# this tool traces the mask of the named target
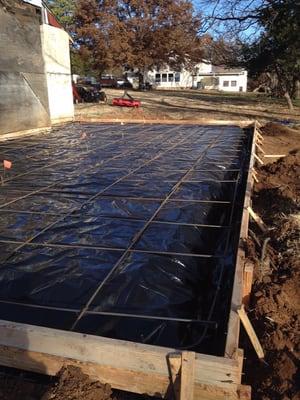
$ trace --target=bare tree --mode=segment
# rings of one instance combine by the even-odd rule
[[[239,61],[250,70],[250,74],[256,76],[260,73],[266,73],[276,75],[277,81],[276,93],[285,97],[290,110],[293,110],[293,104],[291,99],[297,91],[298,83],[300,79],[300,4],[299,0],[199,0],[198,5],[204,15],[202,28],[206,31],[210,31],[223,37],[234,37],[240,48]]]

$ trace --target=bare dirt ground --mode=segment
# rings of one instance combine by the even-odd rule
[[[296,104],[294,112],[290,114],[284,100],[271,98],[261,94],[246,93],[234,93],[232,94],[208,91],[207,92],[195,90],[176,90],[178,91],[160,90],[147,92],[133,91],[128,91],[132,96],[142,102],[142,107],[137,109],[113,106],[111,105],[113,97],[120,97],[124,94],[122,90],[109,89],[105,89],[108,99],[108,104],[78,104],[76,107],[76,117],[104,118],[124,120],[133,119],[160,119],[199,120],[203,119],[236,120],[240,119],[247,120],[259,119],[263,123],[275,120],[283,121],[286,120],[291,120],[300,122],[300,104]]]
[[[300,266],[299,254],[300,222],[300,153],[299,146],[300,132],[294,131],[275,124],[269,124],[263,129],[264,137],[264,148],[268,154],[274,151],[287,154],[286,156],[259,168],[258,182],[255,186],[253,201],[254,210],[260,215],[269,228],[269,232],[265,235],[261,234],[255,225],[250,226],[252,234],[247,246],[248,256],[255,264],[255,276],[251,300],[248,311],[265,353],[265,362],[260,362],[257,358],[246,337],[242,337],[242,345],[245,349],[245,381],[252,386],[254,400],[300,400],[300,376],[299,372],[300,348]],[[265,256],[262,260],[262,250],[263,242],[268,236],[270,238]]]

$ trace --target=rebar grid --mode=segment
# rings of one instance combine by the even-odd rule
[[[207,144],[205,149],[196,160],[184,160],[191,163],[191,167],[182,169],[171,169],[167,172],[181,171],[184,175],[179,179],[165,179],[160,182],[175,183],[165,196],[153,197],[146,197],[122,195],[110,195],[105,193],[109,189],[118,185],[118,183],[126,181],[130,177],[132,182],[142,182],[146,180],[132,178],[136,172],[147,166],[164,155],[191,141],[197,132],[197,128],[188,127],[189,134],[176,142],[176,138],[184,136],[182,131],[166,141],[162,140],[173,131],[180,131],[182,127],[177,125],[176,127],[169,127],[168,131],[159,133],[152,139],[137,145],[134,148],[116,155],[104,161],[101,166],[108,164],[112,161],[136,154],[138,149],[141,153],[153,144],[157,147],[158,142],[163,141],[164,147],[169,146],[166,150],[160,152],[137,167],[131,169],[125,174],[93,195],[87,195],[87,200],[78,206],[65,213],[55,213],[23,211],[27,214],[37,214],[43,216],[59,215],[59,218],[25,241],[11,240],[0,240],[0,243],[13,244],[17,245],[10,257],[25,246],[63,248],[83,248],[114,251],[123,253],[96,289],[88,301],[82,309],[60,308],[0,300],[0,303],[6,303],[26,306],[34,308],[55,309],[63,311],[68,311],[78,314],[71,328],[73,330],[84,315],[103,315],[133,318],[159,319],[168,321],[183,322],[197,322],[201,325],[208,329],[216,325],[216,321],[211,321],[212,314],[209,310],[207,321],[179,318],[161,317],[127,313],[117,313],[106,311],[96,311],[88,309],[93,301],[121,263],[125,260],[128,254],[136,253],[191,257],[200,258],[217,258],[221,259],[226,256],[230,240],[231,229],[233,225],[233,217],[237,188],[241,178],[241,168],[230,168],[238,153],[242,152],[242,145],[238,145],[239,150],[233,149],[231,155],[224,155],[216,164],[221,163],[226,169],[215,169],[215,163],[206,160],[205,164],[212,165],[211,169],[198,169],[198,164],[218,141],[221,136],[222,132],[211,142]],[[72,218],[92,217],[97,215],[85,213],[83,206],[93,203],[96,199],[119,199],[134,200],[143,202],[156,201],[160,203],[158,207],[149,218],[119,217],[106,217],[120,221],[126,219],[142,222],[143,226],[135,235],[127,247],[112,247],[75,244],[67,244],[46,242],[32,242],[68,217],[72,216]],[[208,254],[200,254],[177,252],[138,249],[134,247],[150,225],[155,224],[209,228],[228,228],[224,255]],[[217,206],[228,205],[230,209],[230,220],[228,225],[200,224],[154,220],[164,206],[171,203],[178,203],[213,204]],[[234,183],[234,192],[232,201],[219,199],[215,200],[187,199],[172,197],[180,187],[182,183],[200,184],[204,182],[212,182],[220,184]],[[37,194],[48,195],[47,190],[53,188],[59,190],[59,184],[64,182],[66,177],[52,184],[31,192],[26,195],[12,200],[0,206],[1,212],[7,212],[20,214],[24,212],[8,208],[18,201]],[[192,171],[199,172],[238,172],[237,179],[231,180],[219,179],[186,180]],[[54,166],[58,163],[52,163],[27,172],[19,174],[5,181],[12,182],[18,178],[31,175],[44,170],[50,166]],[[216,292],[210,310],[214,309],[215,304],[222,278],[223,270],[222,270]],[[102,149],[117,143],[124,143],[124,137],[105,145]],[[67,164],[75,158],[70,157],[61,164]],[[84,172],[96,170],[93,165]],[[87,150],[86,154],[93,154],[94,150]],[[153,127],[148,127],[147,131],[151,132]],[[103,127],[102,131],[106,131],[109,127]],[[136,126],[132,126],[132,130],[135,131]],[[219,149],[227,147],[219,145]],[[115,170],[110,165],[110,171]],[[100,216],[106,218],[105,214]],[[153,165],[158,169],[158,165]],[[164,129],[163,125],[160,129]]]
[[[8,202],[4,204],[0,205],[0,209],[8,206],[9,205],[14,203],[19,200],[24,199],[32,195],[47,191],[49,189],[57,186],[57,184],[64,182],[66,178],[62,178],[64,179],[59,180],[56,182],[47,186],[40,188],[34,191],[30,191],[27,195],[21,196]],[[136,146],[135,149],[126,151],[120,155],[120,154],[117,155],[110,158],[102,163],[101,162],[101,167],[102,167],[108,163],[120,157],[123,157],[135,152],[137,148],[144,147],[145,143]],[[160,136],[164,136],[164,134],[169,133],[174,130],[174,127],[173,127],[163,134],[159,135]],[[124,139],[121,134],[121,138],[116,141],[117,142],[124,141]],[[93,170],[94,166],[91,166],[90,168],[85,171],[92,170]],[[155,138],[145,144],[149,144],[157,138]],[[5,187],[5,183],[6,181],[4,179],[4,185],[0,186],[1,189],[1,187]],[[18,177],[17,176],[12,178],[12,181],[16,179]],[[34,171],[29,172],[34,174]],[[68,161],[66,160],[63,162],[65,163]],[[72,179],[72,177],[68,178],[66,179]],[[148,130],[150,130],[150,127],[148,127]],[[45,167],[49,167],[49,163],[48,165]],[[21,176],[23,176],[22,173]]]

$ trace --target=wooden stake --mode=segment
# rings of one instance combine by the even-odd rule
[[[252,172],[253,176],[254,179],[256,183],[259,183],[259,181],[257,177],[257,173],[255,169],[253,168]]]
[[[284,154],[270,154],[272,155],[268,154],[264,154],[264,157],[267,158],[279,158],[286,157],[286,155]]]
[[[169,355],[168,360],[170,371],[170,377],[171,377],[173,393],[175,400],[180,400],[180,372],[182,360],[180,353],[176,354],[175,353]]]
[[[248,210],[248,211],[250,215],[257,224],[264,234],[265,233],[269,230],[265,224],[260,217],[260,216],[257,215],[249,205]]]
[[[261,132],[260,128],[256,128],[256,133],[259,138],[259,139],[263,141],[264,139],[261,133]]]
[[[254,174],[253,173],[253,177],[256,183],[259,183],[259,181],[256,175]]]
[[[264,357],[264,352],[258,338],[250,321],[245,311],[244,305],[242,305],[242,307],[237,311],[241,321],[253,346],[256,352],[259,359],[263,359]]]
[[[243,285],[243,303],[247,306],[248,306],[250,299],[250,295],[252,286],[254,270],[254,266],[252,262],[246,261],[245,264],[244,268]]]
[[[265,152],[262,148],[257,142],[256,144],[257,148],[265,155]]]
[[[254,156],[257,161],[262,165],[264,165],[264,162],[259,158],[257,154],[254,153]]]
[[[194,369],[195,363],[195,353],[188,351],[183,351],[181,359],[181,373],[180,396],[180,400],[194,400],[194,386],[195,382],[194,378],[195,368]]]

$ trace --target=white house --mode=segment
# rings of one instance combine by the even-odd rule
[[[232,69],[220,66],[215,66],[208,62],[202,62],[195,66],[192,71],[183,68],[179,71],[175,71],[167,66],[158,70],[148,71],[146,78],[152,85],[158,89],[194,88],[210,89],[233,92],[247,92],[247,71],[239,68]]]

